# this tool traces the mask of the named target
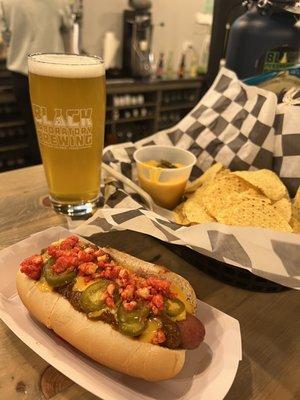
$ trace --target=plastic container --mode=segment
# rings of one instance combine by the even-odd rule
[[[169,209],[175,208],[180,202],[193,167],[196,162],[196,157],[189,151],[179,148],[171,146],[164,146],[154,145],[152,146],[146,146],[136,150],[133,156],[136,162],[139,182],[140,186],[150,195],[157,205]],[[182,167],[172,168],[162,168],[151,166],[146,163],[151,160],[159,161],[163,160],[173,164],[182,164]]]

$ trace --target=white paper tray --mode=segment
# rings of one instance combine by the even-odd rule
[[[22,304],[16,291],[15,276],[20,261],[56,240],[71,234],[65,228],[55,227],[36,234],[0,252],[0,317],[4,322],[23,342],[44,359],[65,375],[89,391],[105,400],[148,400],[152,399],[161,400],[219,400],[223,399],[231,386],[237,371],[238,365],[242,357],[240,329],[238,321],[205,303],[198,301],[198,315],[204,323],[206,330],[205,342],[197,349],[187,352],[186,363],[181,373],[174,379],[153,384],[139,379],[129,377],[113,371],[98,364],[79,352],[52,332],[32,318]]]

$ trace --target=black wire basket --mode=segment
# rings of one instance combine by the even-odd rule
[[[289,288],[255,275],[248,271],[219,261],[215,259],[205,256],[195,251],[183,246],[178,246],[164,243],[171,251],[183,258],[198,269],[218,280],[227,284],[243,289],[251,291],[270,293],[279,292],[289,290]]]

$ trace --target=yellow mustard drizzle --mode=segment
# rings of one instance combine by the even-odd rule
[[[147,343],[151,343],[153,338],[154,338],[158,330],[162,328],[162,324],[160,320],[156,318],[153,318],[148,320],[146,329],[138,339],[139,341]]]
[[[92,280],[86,283],[84,277],[80,276],[78,276],[77,278],[76,276],[76,281],[72,289],[74,291],[78,291],[82,292],[89,286],[96,282],[96,280]]]
[[[176,285],[172,283],[170,287],[170,288],[172,292],[176,293],[176,298],[177,298],[183,302],[185,306],[186,312],[193,314],[193,308],[190,302],[187,298],[183,291]]]
[[[36,282],[38,283],[36,283],[39,290],[43,292],[49,292],[53,291],[53,289],[47,282],[43,276],[39,281]]]

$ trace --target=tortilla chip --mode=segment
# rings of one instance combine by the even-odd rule
[[[300,222],[300,208],[295,207],[294,203],[293,205],[292,203],[292,217],[293,217],[299,220]]]
[[[202,200],[202,196],[200,192],[198,190],[198,194],[197,192],[184,203],[183,210],[184,214],[185,214],[187,219],[192,223],[199,223],[212,222],[216,220],[208,213],[203,204]]]
[[[288,193],[286,188],[279,178],[275,173],[271,171],[266,169],[254,171],[237,171],[232,173],[241,178],[245,181],[249,183],[266,195],[270,199],[273,201],[278,201],[284,197],[288,197]]]
[[[188,220],[183,212],[183,207],[185,203],[181,203],[173,210],[173,214],[174,220],[175,222],[181,225],[189,225],[190,223],[190,221]]]
[[[202,195],[202,199],[204,206],[210,215],[217,219],[219,212],[235,203],[235,200],[238,194],[245,192],[246,195],[252,197],[264,197],[260,192],[247,182],[240,178],[232,174],[229,174],[218,177],[212,182],[209,183],[203,190]]]
[[[216,177],[219,178],[224,177],[222,176],[227,176],[231,173],[230,169],[224,169],[222,170],[218,173]]]
[[[282,216],[269,204],[267,200],[258,197],[252,198],[246,198],[240,200],[234,207],[225,208],[221,213],[220,211],[217,218],[218,222],[229,225],[244,226],[262,227],[284,232],[292,232],[292,228]]]
[[[292,206],[290,200],[286,199],[287,198],[282,198],[282,199],[274,203],[273,206],[278,213],[282,215],[284,219],[288,222],[290,221],[292,214]]]
[[[203,184],[210,181],[214,179],[217,174],[224,168],[222,164],[221,163],[217,163],[213,165],[207,170],[198,178],[192,182],[187,184],[185,191],[186,192],[193,192]]]
[[[291,220],[290,224],[292,228],[294,233],[300,233],[300,220],[299,220],[294,217],[292,217]]]
[[[290,200],[286,188],[276,174],[269,170],[231,172],[223,167],[219,162],[211,167],[199,178],[187,186],[185,195],[187,200],[179,205],[174,211],[174,220],[178,223],[184,225],[217,221],[229,225],[261,227],[284,232],[300,232],[300,187],[297,192],[293,206]]]
[[[299,186],[293,203],[296,208],[300,209],[300,186]]]

